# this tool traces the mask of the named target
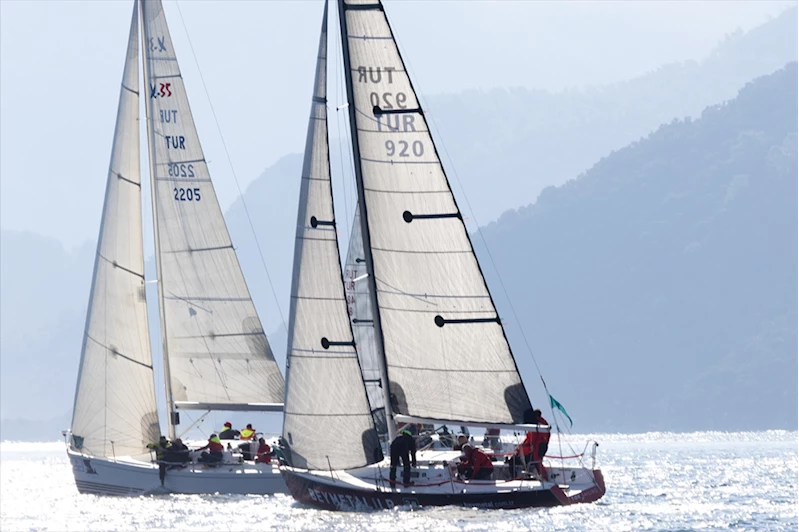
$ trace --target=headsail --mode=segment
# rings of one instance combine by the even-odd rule
[[[353,145],[362,214],[366,220],[364,240],[369,247],[378,303],[376,314],[389,376],[393,413],[456,422],[521,423],[531,407],[463,221],[443,169],[425,119],[379,0],[339,0],[351,125],[354,130]]]
[[[349,314],[365,386],[376,428],[382,437],[387,432],[384,395],[381,386],[381,372],[378,359],[379,355],[375,338],[374,317],[372,306],[371,284],[369,280],[365,261],[360,216],[357,208],[352,227],[344,275],[344,282]]]
[[[96,456],[136,456],[146,453],[146,444],[157,439],[160,432],[158,421],[145,301],[141,200],[139,136],[138,5],[135,1],[120,96],[117,118],[88,310],[73,414],[71,448]]]
[[[283,436],[289,447],[289,461],[295,467],[314,469],[348,469],[367,465],[382,459],[378,436],[375,430],[363,384],[350,326],[348,322],[335,224],[329,165],[326,98],[326,75],[327,7],[326,3],[319,49],[299,201],[290,310],[287,367],[287,392]]]
[[[218,202],[196,130],[162,5],[160,0],[145,0],[143,6],[147,116],[149,127],[156,235],[163,330],[171,399],[177,406],[220,409],[246,408],[248,404],[268,405],[283,402],[283,379],[275,361],[246,284]]]

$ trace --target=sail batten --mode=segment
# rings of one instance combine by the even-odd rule
[[[183,80],[160,0],[145,0],[143,7],[147,102],[156,233],[165,357],[172,406],[184,402],[215,405],[221,409],[235,409],[247,403],[280,404],[283,400],[283,378],[275,361],[246,283],[217,198],[195,126]]]
[[[131,89],[139,84],[138,49],[138,1],[134,3],[123,77],[121,85],[117,118],[96,255],[71,426],[71,448],[90,455],[103,457],[122,456],[138,456],[146,453],[146,444],[158,438],[159,430],[144,289],[144,266],[141,200],[140,152],[138,122],[139,101],[138,92]]]
[[[373,1],[340,0],[346,69],[356,169],[371,254],[372,281],[378,303],[375,318],[380,331],[394,414],[428,419],[513,424],[521,423],[532,408],[447,178],[420,105],[381,4]]]
[[[375,430],[360,371],[358,358],[348,318],[336,232],[329,164],[326,97],[327,31],[327,7],[326,3],[321,33],[299,197],[288,335],[286,408],[284,418],[283,437],[288,449],[287,458],[294,467],[313,469],[347,469],[365,466],[382,459],[378,434]],[[330,444],[330,434],[335,434],[335,444]]]

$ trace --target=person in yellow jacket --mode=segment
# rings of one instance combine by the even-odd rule
[[[240,440],[244,440],[247,441],[252,440],[256,432],[254,428],[253,430],[252,424],[247,424],[246,428],[242,429],[240,432]]]
[[[156,460],[159,466],[159,477],[161,485],[163,488],[166,469],[167,465],[163,462],[164,460],[166,451],[170,447],[170,443],[165,436],[160,436],[158,441],[147,445],[147,448],[156,452]]]

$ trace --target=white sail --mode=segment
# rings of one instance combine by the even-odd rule
[[[135,2],[120,95],[119,105],[94,269],[71,428],[71,448],[88,454],[102,457],[143,455],[146,451],[146,444],[158,439],[159,430],[145,301],[142,229],[139,137],[138,4]]]
[[[349,469],[374,463],[382,458],[378,436],[375,430],[363,384],[347,313],[334,217],[332,190],[330,181],[326,100],[326,39],[327,7],[326,3],[319,49],[299,201],[290,310],[287,367],[287,392],[283,436],[288,445],[290,463],[295,467],[311,469]]]
[[[386,418],[384,406],[384,396],[381,385],[381,373],[375,336],[374,317],[372,310],[371,282],[369,282],[364,253],[360,216],[356,208],[351,232],[344,273],[344,282],[349,314],[364,383],[366,387],[369,402],[377,430],[382,435],[387,433]]]
[[[173,405],[185,408],[244,409],[283,402],[283,379],[275,361],[246,284],[217,199],[195,126],[162,5],[160,0],[144,0],[143,7],[147,116],[149,127],[157,250],[166,366]]]
[[[351,122],[357,133],[353,137],[362,213],[366,219],[365,244],[370,247],[378,301],[376,316],[388,372],[394,413],[456,422],[521,423],[531,407],[503,330],[419,104],[395,42],[381,3],[377,0],[340,0]]]

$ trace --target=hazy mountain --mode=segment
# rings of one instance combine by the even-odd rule
[[[630,81],[605,87],[556,93],[523,89],[467,92],[430,98],[428,110],[444,141],[438,145],[459,203],[467,216],[470,229],[495,219],[505,210],[534,201],[542,188],[574,178],[608,153],[637,140],[675,118],[700,114],[703,108],[732,98],[749,79],[772,72],[796,58],[797,10],[792,8],[777,18],[745,34],[730,35],[705,61],[673,64]],[[287,312],[291,276],[301,155],[286,156],[249,186],[244,194],[284,316]],[[228,210],[229,229],[238,248],[250,289],[258,296],[259,310],[267,331],[283,327],[240,200]],[[355,202],[349,146],[341,146],[334,140],[330,149],[340,235],[347,236]],[[448,155],[452,157],[457,173],[453,171]],[[463,184],[467,197],[463,196],[458,180]]]
[[[792,9],[745,34],[739,32],[728,36],[705,60],[669,64],[632,80],[601,87],[580,88],[557,93],[522,88],[473,91],[435,96],[427,99],[427,109],[444,142],[438,144],[451,179],[458,177],[463,184],[479,224],[489,223],[510,207],[533,201],[544,187],[563,183],[584,171],[609,152],[633,142],[676,117],[698,116],[705,107],[731,99],[744,84],[758,76],[770,73],[797,58],[797,8]],[[453,183],[457,194],[461,190]]]
[[[731,103],[706,109],[698,120],[675,120],[642,140],[604,158],[582,176],[558,188],[545,189],[535,204],[509,212],[482,230],[491,258],[478,237],[475,243],[519,361],[537,403],[547,406],[524,342],[491,264],[493,258],[552,393],[566,406],[582,431],[608,431],[797,428],[797,63],[782,70],[748,84]]]
[[[95,246],[88,244],[68,252],[56,240],[29,233],[24,233],[2,230],[0,234],[0,315],[2,319],[2,333],[0,337],[0,418],[48,419],[63,415],[71,409],[85,317]]]
[[[662,122],[696,113],[704,106],[730,97],[748,78],[796,56],[796,9],[787,14],[745,35],[735,35],[719,46],[717,53],[700,64],[675,64],[624,84],[555,94],[524,90],[467,93],[431,98],[429,109],[438,124],[481,223],[509,208],[533,201],[541,187],[573,177],[607,153],[647,134]],[[58,242],[29,233],[0,232],[0,297],[2,316],[0,339],[0,416],[3,420],[3,437],[16,438],[16,433],[29,432],[30,425],[9,424],[9,419],[61,419],[71,408],[93,261],[94,242],[73,250],[65,250]],[[284,360],[285,346],[282,318],[287,318],[301,158],[293,154],[280,160],[247,188],[244,195],[282,313],[278,309],[240,199],[227,212],[228,225],[265,330],[276,332],[269,337],[278,360]],[[778,340],[770,331],[781,330],[778,322],[771,328],[758,329],[744,349],[739,343],[730,357],[745,358]],[[349,195],[341,193],[341,176],[336,174],[337,212],[340,232],[346,236],[354,204],[351,185]],[[334,144],[331,150],[333,172],[340,173],[339,153],[349,153]],[[65,427],[57,420],[50,429],[44,421],[38,425],[47,435]],[[714,374],[689,374],[704,385]],[[532,330],[529,335],[548,346],[553,344]],[[502,225],[527,211],[505,215]],[[651,165],[659,164],[660,157],[653,148]],[[158,339],[153,343],[155,360],[160,357]],[[148,296],[153,304],[154,285],[148,285]],[[155,333],[158,320],[151,317],[151,330]],[[547,192],[538,204],[548,205]],[[634,427],[647,427],[645,418]],[[583,309],[570,309],[571,314],[580,314]],[[684,194],[704,193],[691,189]],[[453,184],[460,201],[460,188]],[[148,278],[155,277],[148,267]]]

